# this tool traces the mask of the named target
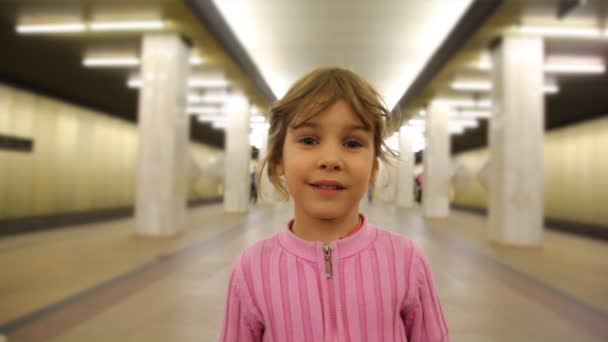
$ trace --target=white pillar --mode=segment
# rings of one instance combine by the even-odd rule
[[[423,157],[424,168],[423,181],[423,213],[425,217],[434,218],[445,218],[449,216],[449,208],[450,164],[450,136],[448,130],[448,121],[450,109],[449,105],[444,103],[435,101],[431,105],[428,111],[426,122],[426,133],[427,145]]]
[[[413,183],[414,181],[414,153],[412,147],[413,134],[412,129],[406,126],[401,126],[399,133],[399,146],[400,156],[398,162],[396,203],[398,207],[408,208],[413,207],[414,203]]]
[[[148,235],[173,235],[183,228],[187,195],[187,164],[189,120],[185,112],[187,78],[189,69],[188,58],[190,49],[180,36],[171,34],[151,34],[143,37],[141,74],[142,84],[139,95],[138,114],[139,144],[137,171],[135,214],[136,233]]]
[[[542,38],[538,37],[507,35],[493,51],[492,91],[493,111],[490,123],[489,136],[490,153],[489,212],[489,235],[492,240],[506,244],[521,245],[538,245],[542,242],[543,219],[543,145],[544,123],[543,65],[544,55]]]
[[[262,170],[255,170],[261,173],[260,186],[258,190],[259,202],[265,204],[275,204],[280,201],[278,193],[270,181],[267,172],[268,166],[268,162]],[[260,140],[262,144],[259,151],[259,160],[266,157],[267,151],[268,129],[256,131],[256,134],[260,134]]]
[[[249,167],[251,155],[251,148],[249,140],[250,114],[250,108],[248,99],[242,93],[235,93],[224,107],[224,111],[227,118],[227,125],[225,133],[225,151],[226,155],[225,162],[224,193],[224,212],[243,213],[248,211],[248,207],[250,195],[250,180]]]

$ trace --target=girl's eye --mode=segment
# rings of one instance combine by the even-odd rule
[[[357,140],[351,139],[347,141],[343,144],[348,148],[357,148],[362,146],[362,144]]]
[[[299,140],[299,142],[305,145],[314,145],[318,144],[317,140],[313,137],[307,136],[309,137],[304,137]]]

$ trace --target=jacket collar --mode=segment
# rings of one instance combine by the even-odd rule
[[[332,251],[332,258],[342,259],[353,255],[363,250],[370,245],[375,240],[377,233],[376,228],[372,225],[368,224],[367,218],[361,214],[363,221],[362,225],[359,231],[352,235],[343,239],[334,241],[329,244]],[[293,233],[290,228],[294,221],[293,219],[285,226],[284,230],[277,235],[278,240],[282,247],[291,253],[299,257],[312,261],[318,261],[323,255],[323,249],[324,243],[319,241],[308,241],[304,240]]]

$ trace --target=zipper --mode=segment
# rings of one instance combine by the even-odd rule
[[[330,337],[330,341],[336,341],[337,322],[336,315],[335,298],[332,275],[332,269],[331,256],[332,252],[329,244],[323,244],[323,253],[325,265],[325,274],[327,281],[330,317],[330,324],[331,328]]]
[[[323,251],[325,263],[325,274],[327,279],[330,279],[332,276],[331,254],[331,249],[329,245],[324,243],[323,247]]]

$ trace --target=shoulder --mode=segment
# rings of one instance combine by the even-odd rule
[[[266,261],[272,249],[280,247],[277,240],[278,234],[276,234],[268,238],[258,241],[241,252],[235,259],[233,265],[233,271],[243,274],[251,273],[252,269]]]
[[[405,236],[394,232],[388,231],[380,227],[371,225],[377,231],[375,243],[384,250],[388,248],[397,253],[401,254],[409,260],[421,253],[421,250],[414,241]]]
[[[404,268],[408,270],[406,273],[410,281],[415,281],[415,278],[418,278],[420,272],[425,272],[429,268],[427,259],[422,248],[414,241],[407,237],[394,232],[387,231],[379,227],[374,227],[377,231],[377,237],[375,242],[376,246],[376,250],[381,251],[384,253],[390,253],[392,258],[396,261],[400,269]]]

